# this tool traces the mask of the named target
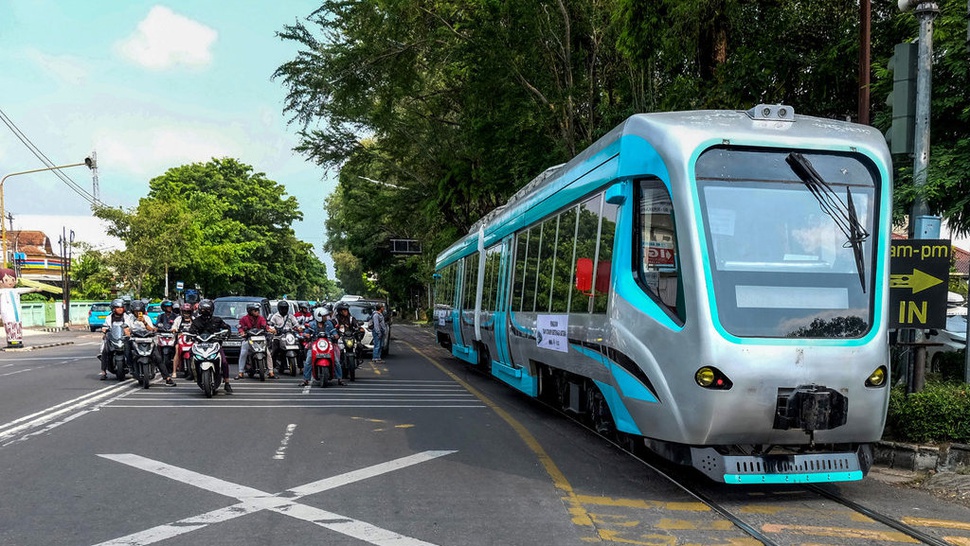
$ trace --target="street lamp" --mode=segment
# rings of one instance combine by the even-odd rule
[[[81,166],[86,166],[90,169],[96,169],[96,161],[89,157],[82,162],[71,164],[56,166],[11,173],[0,178],[0,245],[2,245],[2,263],[5,268],[7,264],[7,254],[6,225],[3,219],[5,216],[3,190],[6,179],[14,176]]]

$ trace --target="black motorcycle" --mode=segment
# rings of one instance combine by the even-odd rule
[[[107,370],[116,375],[119,381],[124,380],[128,370],[127,353],[128,337],[125,333],[125,327],[124,323],[119,322],[111,324],[105,335],[107,341],[105,354],[101,355],[103,359],[107,359],[106,366]]]

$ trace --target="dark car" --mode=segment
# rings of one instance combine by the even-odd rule
[[[227,296],[214,299],[214,308],[213,314],[223,319],[230,327],[230,337],[222,344],[230,365],[237,362],[241,346],[243,341],[238,334],[238,324],[241,317],[245,315],[247,305],[254,302],[260,305],[262,315],[267,319],[270,314],[270,307],[268,298],[245,296]]]
[[[346,303],[352,316],[363,325],[365,331],[364,336],[361,342],[364,354],[376,359],[383,359],[388,355],[391,336],[392,314],[389,310],[386,303],[382,300],[359,299],[352,301],[342,301],[342,303]],[[384,314],[387,327],[387,335],[384,341],[381,355],[373,355],[374,344],[371,329],[373,324],[372,319],[377,302],[384,303]]]

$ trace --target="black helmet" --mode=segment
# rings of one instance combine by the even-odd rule
[[[198,308],[199,314],[205,316],[211,316],[214,309],[214,305],[211,299],[203,299],[199,304]]]
[[[278,301],[277,308],[280,314],[285,315],[288,313],[289,309],[289,304],[286,300]]]
[[[249,302],[246,306],[247,313],[251,311],[259,311],[260,307],[259,303],[253,302]]]
[[[338,302],[336,306],[336,312],[339,312],[343,310],[349,310],[349,306],[350,305],[345,302]]]
[[[140,300],[135,300],[131,302],[130,308],[132,313],[143,312],[145,311],[145,303]]]
[[[189,314],[187,315],[191,315],[193,311],[193,307],[191,303],[186,302],[181,305],[181,313],[184,315]]]
[[[160,305],[163,311],[171,312],[173,309],[173,302],[169,300],[163,300]]]

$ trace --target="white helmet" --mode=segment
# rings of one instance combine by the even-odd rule
[[[319,322],[323,322],[330,313],[328,308],[323,307],[319,307],[314,309],[313,314],[314,319]]]

